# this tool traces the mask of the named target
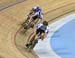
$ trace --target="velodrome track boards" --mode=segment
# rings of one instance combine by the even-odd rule
[[[28,37],[31,32],[31,30],[28,31],[28,33],[25,36],[24,35],[22,35],[23,37],[21,37],[21,35],[19,36],[19,34],[18,31],[20,27],[20,23],[22,23],[26,19],[27,15],[31,8],[36,5],[40,5],[43,9],[45,15],[44,15],[44,20],[48,20],[51,25],[53,23],[61,19],[61,18],[63,18],[64,16],[66,16],[72,13],[74,13],[75,12],[75,0],[73,0],[71,1],[71,0],[63,0],[61,1],[61,0],[56,0],[54,1],[54,0],[48,0],[47,2],[46,0],[26,0],[20,3],[18,3],[16,2],[17,4],[14,5],[13,3],[14,3],[14,1],[17,1],[17,0],[14,0],[12,1],[13,3],[11,3],[11,0],[7,0],[5,1],[5,0],[0,0],[0,9],[2,10],[0,11],[0,58],[35,58],[36,57],[34,53],[33,54],[32,53],[27,53],[27,52],[23,51],[23,49],[19,49],[19,45],[21,48],[24,47],[25,41]],[[8,3],[12,4],[11,6]],[[49,54],[52,55],[52,53]],[[9,8],[8,5],[9,5]],[[6,5],[4,6],[4,5]],[[41,58],[43,58],[41,57]],[[18,35],[17,34],[18,34]],[[24,52],[25,52],[25,53]],[[36,52],[35,52],[36,53]],[[56,54],[57,55],[57,54]],[[55,58],[55,57],[54,58]]]

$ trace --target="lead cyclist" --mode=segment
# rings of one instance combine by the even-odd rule
[[[34,25],[35,25],[41,22],[42,22],[43,16],[44,15],[41,7],[40,6],[37,6],[33,7],[28,16],[30,17],[29,20],[30,23],[32,20],[33,24]]]

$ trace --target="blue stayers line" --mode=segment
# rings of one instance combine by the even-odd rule
[[[73,20],[69,22],[59,29],[57,33],[57,30],[52,37],[51,42],[52,49],[60,56],[62,57],[60,58],[75,58],[75,20]],[[58,35],[60,34],[60,36],[58,37],[55,36]],[[71,19],[71,18],[70,17],[70,19]]]

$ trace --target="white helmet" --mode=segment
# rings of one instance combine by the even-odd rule
[[[33,11],[37,9],[37,6],[36,6],[32,8]]]

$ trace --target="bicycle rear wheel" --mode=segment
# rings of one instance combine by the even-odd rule
[[[28,48],[33,49],[35,47],[38,42],[38,39],[35,39],[32,43],[32,45]]]
[[[29,21],[30,17],[26,17],[28,18],[22,23],[22,26],[25,26]]]

